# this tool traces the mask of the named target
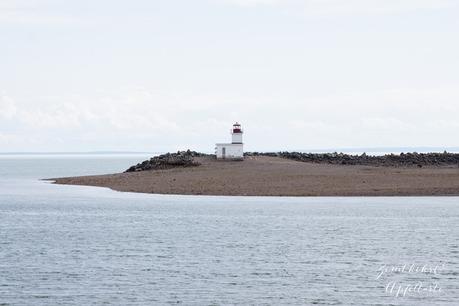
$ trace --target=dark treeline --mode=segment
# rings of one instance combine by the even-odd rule
[[[280,157],[304,162],[321,163],[345,165],[360,165],[401,167],[414,166],[418,167],[429,166],[444,166],[459,165],[459,154],[445,152],[443,153],[412,153],[390,154],[379,156],[368,155],[364,153],[360,155],[350,155],[342,153],[312,153],[290,152],[270,152],[266,153],[254,152],[246,152],[244,156],[269,156]]]
[[[449,166],[459,166],[459,154],[445,152],[443,153],[412,153],[390,154],[379,156],[368,155],[364,153],[360,155],[352,155],[341,153],[312,153],[290,152],[247,152],[243,155],[247,157],[256,156],[264,156],[279,157],[304,162],[340,165],[361,165],[376,166],[399,167]],[[138,171],[167,169],[181,167],[191,167],[201,165],[193,158],[205,156],[215,158],[214,154],[207,154],[189,150],[185,151],[179,151],[176,153],[168,153],[153,157],[129,168],[125,172],[134,172]]]
[[[186,150],[188,151],[179,151],[176,153],[168,153],[153,157],[129,168],[125,172],[132,172],[150,170],[154,170],[167,169],[181,167],[190,167],[197,166],[200,164],[194,160],[194,157],[206,156],[208,154],[201,153],[194,151]]]

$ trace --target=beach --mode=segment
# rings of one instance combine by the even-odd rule
[[[384,167],[360,165],[339,165],[304,162],[277,157],[265,156],[250,156],[241,161],[219,161],[211,157],[194,157],[200,165],[193,167],[180,167],[167,169],[99,175],[59,178],[51,179],[58,184],[94,186],[110,188],[117,191],[160,194],[207,195],[238,196],[448,196],[459,195],[459,168],[455,166],[405,167]]]

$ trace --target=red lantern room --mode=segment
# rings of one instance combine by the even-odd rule
[[[243,133],[243,131],[240,124],[236,122],[234,125],[233,123],[233,127],[231,132],[232,134],[237,133]]]

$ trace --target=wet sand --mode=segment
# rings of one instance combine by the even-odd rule
[[[454,166],[446,167],[383,167],[318,164],[302,162],[275,157],[259,156],[248,157],[243,161],[219,161],[206,157],[195,158],[201,165],[196,167],[180,168],[91,176],[61,178],[53,179],[58,184],[96,186],[106,187],[119,191],[162,194],[256,196],[440,196],[459,195],[459,168]]]

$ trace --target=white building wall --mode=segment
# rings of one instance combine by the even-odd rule
[[[243,144],[217,144],[216,147],[216,153],[217,159],[243,159]]]

